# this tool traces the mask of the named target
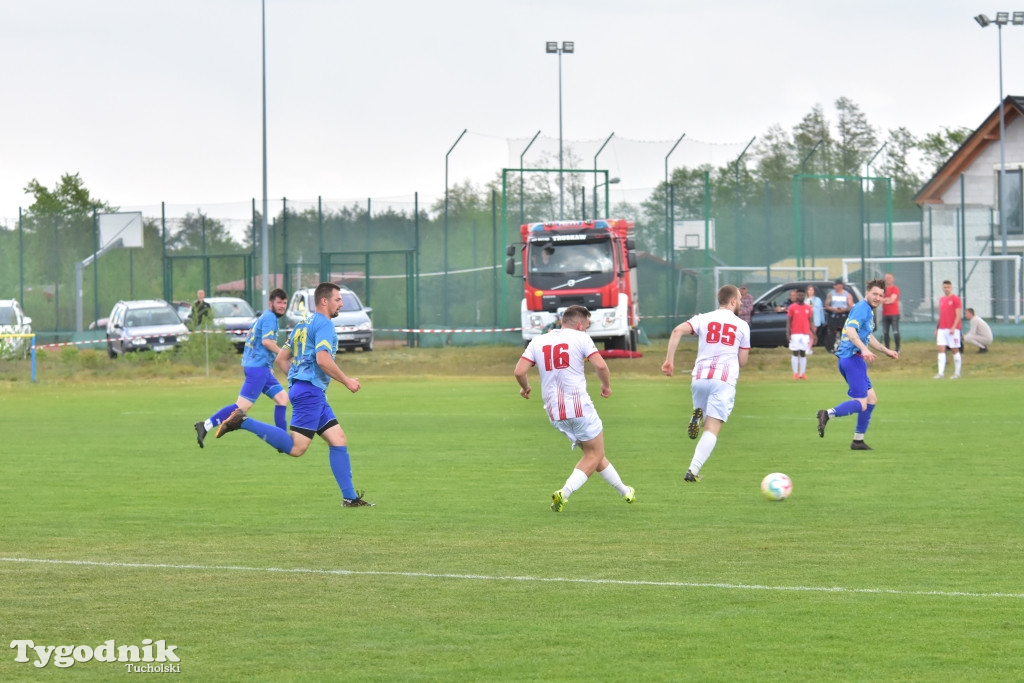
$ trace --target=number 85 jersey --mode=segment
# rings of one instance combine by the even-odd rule
[[[695,379],[717,379],[734,386],[737,382],[740,370],[738,355],[739,349],[750,349],[750,332],[748,323],[737,316],[730,310],[722,308],[710,312],[696,315],[687,321],[698,338],[698,352],[691,375]]]
[[[593,403],[586,389],[585,363],[587,358],[599,352],[589,334],[578,330],[557,328],[532,339],[521,357],[538,367],[540,376],[542,397],[550,420],[555,421],[586,416],[594,412]]]

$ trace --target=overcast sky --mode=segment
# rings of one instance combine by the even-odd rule
[[[483,183],[517,159],[535,132],[558,146],[558,57],[544,51],[546,40],[575,41],[575,54],[562,56],[563,135],[566,145],[578,144],[587,168],[598,145],[615,132],[599,164],[623,179],[616,191],[652,187],[663,174],[664,156],[683,133],[687,144],[712,143],[720,166],[775,123],[789,130],[818,103],[834,119],[833,101],[844,95],[857,103],[879,132],[904,125],[918,136],[950,126],[976,127],[998,104],[998,45],[995,25],[982,30],[972,17],[1003,10],[967,0],[862,0],[854,4],[799,0],[698,2],[679,0],[266,0],[268,196],[300,200],[357,201],[420,197],[424,205],[444,194],[445,155],[465,128],[469,131],[449,155],[449,181]],[[0,0],[0,159],[0,223],[15,224],[18,208],[32,203],[22,190],[33,177],[51,188],[63,173],[79,173],[95,197],[125,209],[180,204],[214,215],[262,197],[261,0]],[[1024,25],[1003,30],[1004,94],[1024,94]],[[618,141],[654,141],[642,171],[626,163]],[[529,153],[552,149],[538,143]]]

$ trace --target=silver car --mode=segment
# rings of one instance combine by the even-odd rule
[[[336,329],[339,350],[344,349],[354,350],[360,348],[365,351],[373,351],[373,325],[369,315],[373,308],[364,307],[358,296],[351,290],[345,287],[339,287],[342,298],[342,307],[333,321]],[[290,300],[285,316],[289,327],[294,327],[307,313],[315,310],[314,288],[307,288],[296,291]]]
[[[181,321],[175,309],[162,299],[145,300],[119,301],[113,307],[107,323],[106,338],[108,354],[113,358],[128,352],[150,350],[158,352],[172,349],[188,339],[188,329]]]

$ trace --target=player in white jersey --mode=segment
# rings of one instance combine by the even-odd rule
[[[539,371],[545,410],[552,425],[568,437],[573,449],[579,444],[583,454],[563,487],[552,494],[552,510],[559,513],[573,492],[581,488],[596,470],[630,505],[635,499],[635,490],[623,483],[615,468],[605,456],[602,422],[586,389],[585,362],[590,359],[601,382],[601,396],[606,399],[611,393],[609,368],[586,331],[590,325],[590,312],[583,306],[574,305],[567,308],[562,316],[561,326],[532,339],[515,366],[514,375],[520,387],[520,396],[530,399],[531,387],[527,376],[530,368],[536,364]]]
[[[729,418],[735,401],[736,385],[741,367],[746,364],[750,347],[750,332],[748,323],[737,316],[741,302],[739,290],[734,285],[725,285],[718,290],[719,308],[711,312],[697,315],[675,327],[671,334],[662,371],[669,377],[673,376],[675,353],[682,335],[696,335],[698,339],[698,351],[692,372],[691,390],[693,402],[693,411],[687,432],[690,439],[696,439],[702,423],[705,429],[696,446],[690,466],[684,477],[684,481],[697,482],[701,481],[700,471],[715,447],[721,427]]]

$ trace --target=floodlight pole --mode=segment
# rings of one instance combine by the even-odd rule
[[[546,46],[546,53],[553,53],[558,55],[558,91],[559,113],[559,171],[560,201],[559,220],[564,220],[564,179],[563,140],[563,118],[562,95],[562,53],[574,53],[574,41],[563,41],[560,46],[556,41],[547,41]]]
[[[265,302],[269,300],[269,291],[268,287],[269,275],[268,222],[267,141],[266,74],[265,0],[261,0],[262,68],[262,211],[261,224],[262,294],[261,301]],[[327,274],[321,274],[326,279]]]
[[[995,20],[990,20],[986,15],[982,14],[975,17],[975,21],[983,28],[993,23],[997,26],[998,48],[999,102],[998,108],[1000,136],[1000,168],[997,197],[1000,227],[1001,253],[1005,256],[1008,252],[1007,216],[1005,210],[1005,109],[1003,91],[1002,52],[1001,30],[1005,24],[1010,23],[1009,12],[997,12]],[[1009,285],[1004,266],[1003,278],[1004,302],[1004,316],[1009,319]],[[1014,11],[1012,21],[1014,25],[1024,25],[1024,12]]]
[[[449,256],[448,252],[449,230],[449,174],[448,170],[449,162],[449,157],[454,148],[466,133],[469,129],[464,129],[448,151],[445,156],[445,188],[444,211],[444,227],[443,254],[444,258],[443,267],[443,304],[444,308],[443,317],[443,321],[447,326],[448,318],[448,284]]]

